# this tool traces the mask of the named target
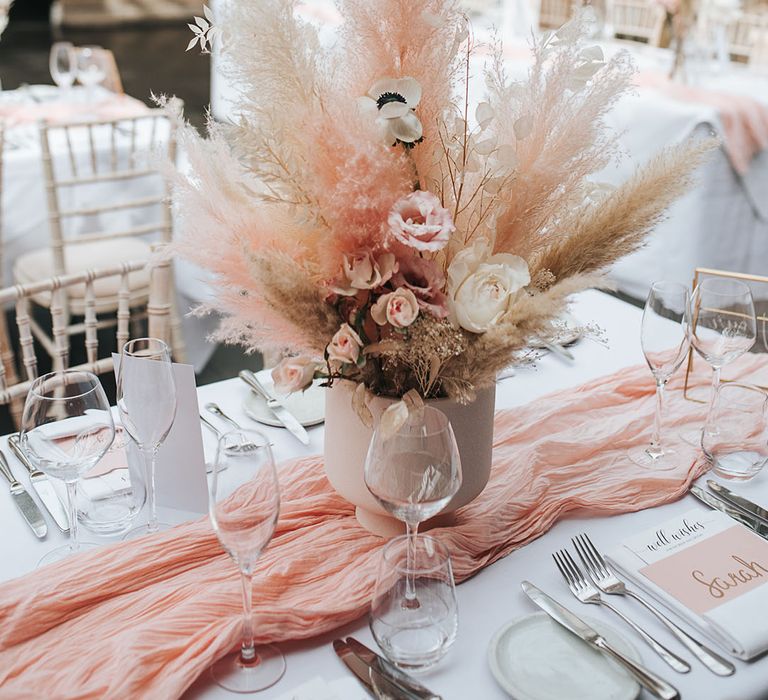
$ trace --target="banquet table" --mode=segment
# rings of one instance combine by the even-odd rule
[[[570,537],[586,530],[598,546],[608,550],[622,539],[694,508],[707,509],[689,495],[678,501],[647,510],[608,517],[580,515],[562,520],[543,536],[484,569],[458,587],[459,631],[455,644],[438,666],[423,677],[425,684],[448,700],[472,697],[493,700],[507,697],[492,677],[487,660],[488,643],[495,631],[508,621],[537,611],[520,590],[520,580],[528,579],[578,614],[597,618],[631,640],[648,666],[678,687],[684,698],[699,700],[755,700],[768,697],[768,659],[762,658],[748,663],[734,660],[737,670],[731,678],[717,678],[691,658],[692,671],[684,676],[673,672],[616,619],[595,606],[584,607],[572,597],[552,562],[551,552],[570,545]],[[518,368],[514,375],[497,383],[497,409],[518,407],[553,391],[570,388],[643,361],[639,340],[641,310],[604,293],[589,291],[576,296],[571,311],[584,322],[598,322],[604,332],[605,343],[586,338],[571,348],[576,360],[571,362],[547,353],[532,367]],[[254,697],[269,698],[291,697],[291,690],[314,677],[330,681],[348,674],[330,646],[333,637],[353,635],[375,648],[364,618],[320,638],[280,644],[287,657],[287,671],[280,683]],[[0,562],[0,579],[6,580],[32,571],[42,553],[64,539],[50,527],[47,539],[39,543],[20,518],[5,489],[0,489]],[[216,401],[222,409],[244,424],[249,422],[241,405],[249,389],[237,378],[197,388],[200,408],[208,401]],[[277,461],[323,452],[323,427],[309,428],[310,444],[304,448],[283,429],[264,427],[264,432],[273,440]],[[670,647],[689,657],[665,629],[635,605],[620,600],[615,604],[642,622],[649,631]],[[232,696],[213,684],[204,672],[185,694],[185,698],[224,698]],[[736,488],[760,503],[768,503],[768,474],[762,473],[747,485]],[[13,471],[26,482],[20,464],[12,458]],[[203,435],[207,450],[213,446],[209,436]],[[762,623],[766,611],[755,611]],[[6,452],[4,437],[0,445]]]

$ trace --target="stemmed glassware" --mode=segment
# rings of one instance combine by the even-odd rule
[[[115,428],[110,406],[99,379],[89,371],[67,370],[43,375],[34,381],[30,388],[24,405],[19,434],[19,445],[29,461],[36,469],[65,482],[67,490],[70,528],[70,545],[52,550],[39,561],[40,566],[59,560],[79,550],[77,503],[77,479],[93,468],[111,446],[115,435]]]
[[[103,81],[106,76],[106,72],[101,47],[95,46],[84,46],[77,49],[77,79],[86,89],[86,99],[89,103],[93,101],[95,86]]]
[[[686,357],[689,347],[688,329],[689,325],[689,290],[681,283],[660,281],[653,284],[646,301],[641,324],[641,342],[644,355],[656,382],[656,405],[651,443],[646,447],[635,447],[629,451],[628,456],[637,466],[657,470],[670,470],[676,466],[675,451],[661,446],[661,426],[665,385]]]
[[[117,384],[117,404],[122,424],[129,436],[138,446],[145,460],[147,479],[147,498],[150,510],[148,524],[131,532],[136,535],[151,533],[170,526],[159,522],[157,517],[155,480],[157,455],[174,422],[176,410],[176,389],[169,347],[162,341],[155,338],[141,338],[128,341],[122,349]]]
[[[278,519],[280,503],[277,475],[268,440],[258,431],[236,430],[222,435],[218,442],[216,466],[209,482],[209,512],[212,525],[221,544],[237,565],[242,578],[244,617],[240,651],[220,659],[211,669],[212,676],[217,683],[228,690],[241,693],[259,691],[274,685],[285,673],[285,659],[280,650],[271,645],[255,647],[252,617],[252,584],[254,563],[272,537]]]
[[[750,350],[756,341],[756,314],[750,288],[742,282],[732,279],[712,277],[704,280],[698,284],[691,298],[690,338],[695,351],[713,368],[707,423],[711,422],[711,414],[717,389],[720,383],[721,368],[734,361]],[[683,439],[690,444],[698,446],[701,440],[701,429],[683,433]]]
[[[68,42],[55,42],[51,48],[49,59],[49,67],[51,76],[56,85],[67,93],[75,81],[77,70],[77,59],[76,50],[72,43]]]
[[[460,458],[452,428],[446,415],[434,407],[425,406],[420,409],[410,411],[407,418],[398,426],[385,419],[380,421],[372,437],[366,460],[364,474],[366,486],[382,507],[406,525],[408,538],[408,559],[405,569],[409,572],[406,581],[405,604],[418,608],[413,578],[413,559],[418,528],[420,523],[438,514],[458,491],[462,478]]]

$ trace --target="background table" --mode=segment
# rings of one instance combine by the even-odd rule
[[[737,674],[729,679],[717,678],[692,659],[692,671],[685,676],[672,672],[618,621],[594,606],[587,608],[572,598],[551,560],[552,551],[570,545],[570,537],[586,530],[598,546],[608,549],[627,536],[694,508],[704,508],[691,496],[659,508],[607,518],[570,518],[557,524],[546,535],[487,568],[457,588],[460,621],[458,638],[450,652],[436,669],[423,678],[426,683],[447,700],[474,698],[501,700],[506,697],[492,677],[486,660],[487,646],[494,632],[508,620],[537,611],[520,590],[521,579],[531,580],[574,611],[602,619],[635,642],[646,664],[678,686],[686,700],[756,700],[768,697],[768,659],[748,663],[736,661]],[[592,291],[579,295],[572,310],[582,321],[598,321],[606,332],[608,347],[586,339],[572,348],[576,359],[573,364],[551,355],[544,356],[534,368],[523,369],[497,385],[497,407],[509,408],[526,403],[552,391],[570,387],[643,361],[639,343],[640,310],[607,295]],[[374,646],[364,618],[333,633],[313,640],[281,645],[287,656],[287,675],[274,687],[255,697],[267,699],[278,697],[317,675],[330,680],[348,673],[333,652],[330,643],[334,636],[354,634],[367,644]],[[0,578],[6,579],[32,571],[41,555],[64,539],[51,529],[46,541],[38,542],[17,513],[6,490],[0,488],[0,531],[4,533],[0,548]],[[240,405],[249,391],[240,380],[234,379],[198,388],[199,407],[212,400],[245,425],[249,422]],[[323,452],[323,428],[309,428],[310,446],[304,447],[282,429],[262,427],[274,442],[278,460]],[[653,633],[675,650],[680,647],[666,630],[630,602],[619,600],[616,604],[635,615]],[[232,698],[227,693],[212,684],[205,672],[184,696],[188,698]],[[754,499],[768,505],[768,474],[763,473],[747,486]],[[11,456],[12,469],[26,485],[27,480],[21,465]],[[203,435],[209,449],[213,444],[210,435]],[[765,611],[755,611],[762,619]],[[6,454],[4,437],[0,442]]]

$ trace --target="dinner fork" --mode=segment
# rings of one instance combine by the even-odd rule
[[[710,671],[721,676],[729,676],[735,672],[735,666],[730,662],[691,636],[654,606],[632,590],[628,589],[624,583],[616,575],[587,535],[584,533],[571,539],[591,579],[601,591],[610,595],[624,595],[635,599],[658,618]]]
[[[553,555],[556,565],[574,596],[582,603],[603,605],[612,611],[637,632],[648,645],[674,670],[680,673],[687,673],[691,667],[687,662],[661,644],[619,610],[602,598],[597,588],[587,580],[567,550],[560,550]]]

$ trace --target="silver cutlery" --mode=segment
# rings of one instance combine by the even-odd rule
[[[200,414],[199,417],[203,425],[213,432],[217,439],[220,439],[223,433],[211,422],[207,419],[204,415]]]
[[[357,640],[353,637],[347,637],[345,641],[354,654],[362,660],[371,668],[384,675],[413,695],[421,700],[442,700],[441,696],[435,694],[415,679]]]
[[[632,590],[627,588],[624,582],[619,579],[585,533],[571,539],[590,577],[597,587],[603,592],[610,595],[621,595],[631,597],[639,602],[662,622],[677,638],[690,651],[711,671],[720,676],[731,676],[735,671],[735,666],[730,662],[691,636],[654,606]]]
[[[749,514],[762,521],[768,526],[768,511],[744,497],[734,493],[718,482],[711,480],[707,480],[707,485],[709,489],[722,499],[745,511]]]
[[[215,415],[229,424],[236,430],[243,430],[242,426],[229,416],[214,402],[207,402],[204,407],[211,414]]]
[[[30,483],[32,487],[60,530],[66,534],[69,530],[69,518],[66,508],[59,498],[51,482],[46,474],[36,469],[29,461],[20,446],[18,434],[11,434],[8,439],[9,447],[16,457],[28,471]]]
[[[10,493],[13,499],[25,520],[36,536],[41,539],[45,537],[47,533],[47,525],[38,506],[20,482],[15,479],[4,454],[0,450],[0,472],[10,484]]]
[[[583,603],[590,604],[603,605],[618,616],[640,635],[645,642],[674,670],[680,673],[687,673],[691,668],[688,663],[656,640],[638,625],[611,604],[602,598],[597,588],[587,580],[570,555],[566,550],[560,550],[553,555],[556,565],[574,596]]]
[[[680,696],[676,688],[654,673],[628,658],[611,646],[604,637],[570,611],[528,581],[523,581],[521,585],[525,594],[554,620],[580,638],[610,657],[621,665],[645,688],[655,696],[664,700],[679,700]]]
[[[279,421],[301,442],[305,445],[309,445],[309,436],[306,430],[294,416],[275,397],[271,395],[251,370],[243,370],[239,372],[239,376],[250,388],[264,399],[268,407]]]
[[[743,525],[765,539],[768,539],[768,525],[754,516],[715,495],[694,484],[689,491],[692,495],[709,507],[720,511],[732,518],[735,521]]]
[[[562,345],[551,341],[542,340],[542,344],[546,349],[555,354],[560,356],[565,359],[574,362],[575,358],[571,351],[566,348]]]

